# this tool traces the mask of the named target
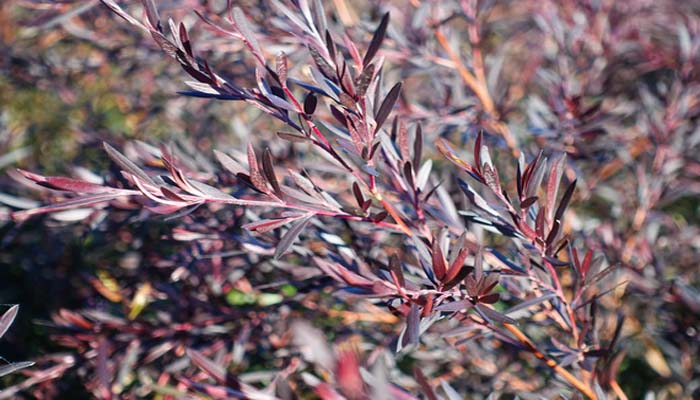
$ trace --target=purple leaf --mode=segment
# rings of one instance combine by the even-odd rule
[[[404,347],[408,345],[418,344],[419,340],[420,332],[420,309],[419,305],[415,303],[411,303],[409,312],[407,316],[405,332],[402,341],[402,346]]]
[[[476,304],[475,308],[480,315],[486,320],[491,322],[495,322],[506,323],[515,325],[517,322],[511,318],[507,317],[507,316],[492,309],[487,306],[479,304]]]
[[[138,177],[148,183],[155,186],[155,183],[144,171],[114,148],[105,142],[103,145],[105,150],[108,154],[111,159],[125,171],[134,175]]]
[[[310,214],[296,221],[292,224],[287,232],[283,235],[278,244],[274,254],[274,259],[279,259],[291,246],[296,240],[301,233],[308,224],[314,214]]]
[[[378,132],[381,127],[392,110],[395,104],[398,99],[401,89],[402,84],[400,82],[394,85],[385,98],[376,114],[375,119],[376,122],[375,133]]]
[[[372,39],[365,55],[363,59],[363,66],[366,67],[372,60],[381,46],[383,40],[385,35],[389,20],[390,15],[387,11],[382,18],[379,25],[375,31]]]
[[[576,186],[577,180],[574,180],[568,187],[563,196],[556,211],[554,216],[554,220],[558,220],[561,221],[561,219],[568,206],[573,194],[573,192]]]

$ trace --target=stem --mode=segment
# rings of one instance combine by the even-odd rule
[[[460,75],[467,85],[475,94],[481,103],[484,110],[492,120],[490,123],[491,128],[501,135],[505,140],[513,155],[517,158],[520,153],[518,146],[510,131],[505,123],[501,121],[492,98],[485,84],[480,83],[475,76],[471,73],[448,43],[446,38],[438,28],[435,28],[435,35],[439,43],[447,53]]]
[[[628,400],[628,398],[622,389],[619,385],[617,381],[613,379],[610,383],[610,385],[613,391],[617,396],[620,400]]]
[[[553,360],[540,351],[532,341],[521,331],[515,326],[511,324],[505,323],[504,327],[532,352],[537,358],[541,360],[550,368],[561,377],[587,397],[592,400],[597,400],[597,396],[590,387],[583,382]]]

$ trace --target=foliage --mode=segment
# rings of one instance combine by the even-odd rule
[[[313,394],[323,399],[500,397],[640,397],[648,390],[662,396],[692,398],[698,394],[698,252],[697,195],[700,191],[699,126],[700,11],[695,6],[663,1],[655,4],[450,1],[433,3],[373,2],[351,10],[349,1],[335,0],[333,12],[319,1],[266,2],[251,7],[200,8],[183,1],[180,9],[164,8],[153,1],[126,5],[103,0],[101,8],[121,17],[117,37],[96,35],[91,41],[120,40],[134,48],[143,35],[153,39],[142,59],[156,59],[156,47],[189,76],[184,86],[163,82],[196,103],[165,102],[165,107],[183,110],[184,119],[231,117],[230,106],[240,144],[227,145],[203,123],[193,137],[214,148],[212,159],[186,139],[129,141],[119,147],[111,137],[102,146],[112,165],[99,174],[77,167],[69,178],[17,169],[1,195],[10,242],[26,243],[21,231],[45,223],[55,230],[78,230],[90,269],[79,270],[82,290],[74,306],[54,309],[49,326],[52,344],[72,352],[44,355],[8,393],[31,387],[37,397],[63,392],[69,374],[76,374],[85,391],[98,398],[304,398]],[[92,6],[69,3],[53,24],[89,26]],[[101,257],[108,242],[120,247],[120,257]],[[135,79],[154,79],[146,64]],[[641,373],[659,377],[656,382],[638,382]],[[93,151],[100,136],[84,135]],[[54,26],[40,19],[29,26]],[[124,91],[118,80],[106,84]]]

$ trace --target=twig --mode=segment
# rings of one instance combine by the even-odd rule
[[[503,326],[531,351],[536,357],[544,362],[547,366],[591,400],[597,400],[597,397],[591,388],[552,359],[548,357],[538,349],[534,343],[521,331],[516,326],[506,323]]]

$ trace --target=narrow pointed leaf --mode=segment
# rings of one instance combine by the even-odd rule
[[[363,66],[367,66],[372,60],[381,46],[385,35],[389,20],[390,15],[387,11],[382,18],[379,25],[375,31],[372,39],[365,55],[363,59]]]
[[[313,214],[305,217],[296,221],[291,225],[289,229],[282,237],[276,248],[274,255],[274,259],[279,259],[292,245],[297,239],[301,233],[309,223],[313,215]]]
[[[150,184],[155,185],[152,179],[139,167],[111,146],[105,142],[104,147],[110,158],[125,171],[135,175]]]
[[[402,84],[400,82],[395,85],[391,89],[383,101],[375,117],[376,125],[375,132],[379,131],[379,130],[389,115],[398,99],[401,89]]]
[[[0,319],[0,338],[2,338],[12,324],[17,315],[19,309],[19,305],[14,305],[4,313]]]
[[[568,187],[563,196],[555,213],[554,218],[556,220],[561,220],[563,215],[566,210],[571,199],[577,182],[575,179]]]
[[[35,362],[31,361],[24,361],[22,362],[17,362],[6,365],[0,367],[0,377],[2,377],[28,367],[34,366]]]

